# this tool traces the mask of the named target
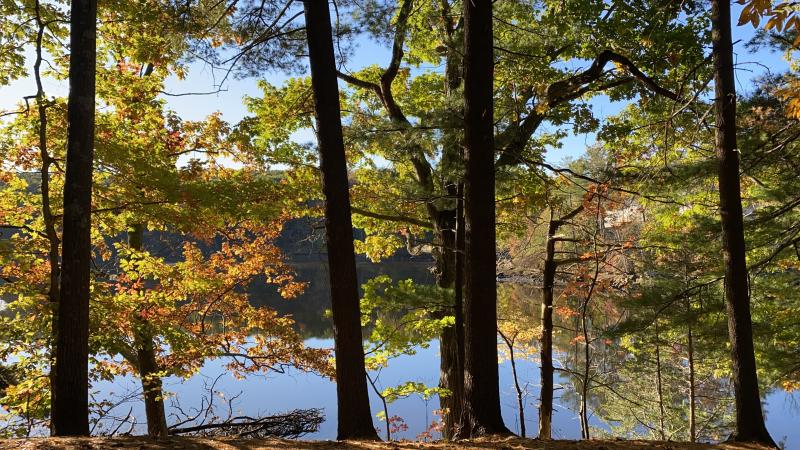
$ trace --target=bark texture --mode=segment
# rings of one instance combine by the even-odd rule
[[[163,397],[163,385],[160,374],[160,368],[157,362],[153,333],[146,320],[140,319],[136,326],[134,343],[136,354],[136,360],[142,385],[148,436],[163,437],[169,434]],[[140,251],[144,249],[144,234],[145,228],[144,224],[138,223],[133,225],[129,231],[129,246],[133,249]]]
[[[56,369],[52,410],[52,429],[55,436],[89,435],[88,385],[88,351],[91,244],[90,234],[95,104],[96,18],[97,0],[73,0],[71,6],[70,45],[67,149],[64,202],[62,260],[56,357]]]
[[[693,443],[697,441],[696,422],[696,390],[695,373],[694,350],[694,343],[692,327],[691,309],[689,301],[687,300],[687,311],[689,315],[688,319],[687,338],[689,381],[689,440]]]
[[[38,0],[35,4],[37,31],[35,50],[36,56],[34,67],[34,76],[37,88],[36,101],[39,121],[38,128],[38,142],[41,162],[40,171],[40,187],[41,211],[45,233],[48,243],[48,261],[50,267],[48,289],[48,300],[51,311],[49,346],[50,371],[48,375],[51,392],[51,403],[55,395],[55,372],[56,342],[58,331],[58,324],[57,317],[60,294],[60,239],[56,229],[57,219],[53,214],[51,204],[50,169],[54,161],[49,152],[48,145],[48,129],[47,110],[48,104],[45,94],[41,74],[41,65],[43,61],[43,38],[46,26],[41,15],[41,6]]]
[[[712,35],[714,70],[716,126],[715,146],[717,154],[723,253],[725,269],[725,294],[732,365],[732,379],[734,386],[736,413],[736,425],[731,440],[763,443],[775,446],[765,426],[761,405],[754,352],[744,234],[739,167],[739,153],[736,136],[736,100],[730,6],[730,1],[712,0]]]
[[[539,439],[552,439],[552,422],[554,387],[553,345],[553,311],[555,278],[558,266],[573,261],[556,259],[556,243],[565,240],[557,235],[559,229],[584,210],[584,206],[582,204],[560,217],[555,219],[552,207],[550,213],[543,271],[541,319],[542,332],[540,340],[540,371],[541,385],[539,411]]]
[[[464,64],[465,150],[466,167],[465,182],[465,341],[464,400],[460,437],[473,437],[488,434],[510,434],[501,417],[497,356],[496,265],[494,143],[493,116],[493,57],[492,0],[464,1],[465,45]]]
[[[551,209],[551,217],[548,227],[548,233],[546,245],[546,255],[544,264],[541,315],[542,334],[540,340],[540,373],[541,383],[539,413],[539,439],[552,439],[553,392],[554,388],[553,345],[553,313],[554,285],[557,266],[555,260],[555,235],[560,225],[559,221],[553,219]]]
[[[325,198],[326,237],[331,290],[336,366],[338,416],[338,439],[378,439],[372,420],[370,409],[364,360],[361,320],[353,238],[348,178],[341,123],[339,96],[328,1],[306,0],[304,4],[312,83],[314,98],[323,187]]]

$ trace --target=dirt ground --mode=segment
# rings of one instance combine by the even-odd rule
[[[632,450],[647,449],[670,450],[693,450],[708,449],[731,450],[765,450],[761,446],[745,444],[725,444],[713,445],[670,442],[609,440],[577,441],[540,441],[531,439],[511,438],[489,438],[455,443],[449,442],[424,443],[416,442],[357,442],[270,440],[239,440],[188,438],[151,439],[140,437],[120,437],[116,438],[45,438],[0,440],[0,450],[58,450],[62,449],[105,450],[127,449],[134,450],[159,450],[172,449],[195,450],[283,450],[291,449],[308,450],[325,449],[381,450],[406,449],[526,449],[549,450]]]

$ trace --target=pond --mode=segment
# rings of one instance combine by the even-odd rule
[[[208,361],[198,374],[187,380],[168,378],[164,386],[171,396],[167,401],[168,414],[177,413],[177,404],[185,411],[199,407],[204,397],[213,396],[221,409],[226,411],[229,400],[234,414],[251,416],[282,413],[293,409],[322,408],[326,419],[317,432],[303,437],[307,439],[334,439],[336,435],[336,389],[332,381],[317,375],[291,370],[281,374],[253,375],[239,380],[226,372],[222,361]],[[320,262],[307,261],[297,264],[299,278],[310,282],[309,288],[301,297],[290,301],[282,300],[267,290],[252,289],[258,304],[273,307],[294,316],[307,339],[307,346],[329,348],[333,346],[328,323],[323,317],[323,311],[329,307],[326,270]],[[428,348],[419,348],[416,354],[396,358],[380,375],[379,383],[382,388],[410,381],[420,382],[432,387],[438,385],[439,367],[438,342],[434,341]],[[787,449],[800,448],[800,397],[775,389],[765,396],[767,426],[773,437],[784,444]],[[439,407],[438,398],[425,400],[416,395],[389,404],[389,415],[401,417],[408,429],[393,433],[394,439],[415,439],[438,417],[434,414]],[[580,439],[581,431],[573,380],[557,376],[552,436],[563,439]],[[525,420],[528,433],[535,436],[538,426],[539,368],[534,358],[516,361],[520,383],[525,387]],[[396,279],[411,278],[418,282],[429,283],[433,281],[427,261],[386,263],[379,265],[359,263],[359,271],[362,282],[377,275],[387,274]],[[516,395],[510,363],[506,360],[499,365],[502,411],[506,425],[517,433],[520,429]],[[94,385],[96,398],[124,398],[141,390],[137,379],[121,377],[113,383],[105,382]],[[117,406],[115,416],[125,416],[130,412],[143,425],[144,419],[143,405],[136,397]],[[524,286],[514,291],[530,294],[531,311],[538,311],[539,301],[535,287]],[[594,435],[611,430],[609,423],[592,414],[589,423],[596,429]],[[379,398],[371,391],[371,404],[374,415],[383,409]],[[382,437],[385,433],[385,424],[376,417],[374,422]],[[135,431],[144,432],[144,426],[139,425]],[[676,436],[675,440],[684,440],[684,436]],[[603,401],[601,396],[592,402]],[[565,352],[561,357],[570,358]]]

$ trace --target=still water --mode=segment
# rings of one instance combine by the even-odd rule
[[[198,374],[187,380],[170,378],[165,381],[165,389],[171,395],[167,401],[168,415],[176,412],[176,402],[185,411],[200,407],[203,396],[207,398],[211,384],[221,414],[226,415],[230,399],[234,415],[256,416],[282,413],[293,409],[322,408],[326,419],[317,432],[303,437],[307,439],[334,439],[336,435],[336,390],[333,382],[317,375],[291,370],[281,374],[251,375],[244,379],[237,379],[226,372],[222,361],[208,361]],[[279,299],[271,292],[254,287],[254,296],[259,304],[272,307],[294,316],[307,338],[307,346],[323,348],[332,348],[329,326],[322,313],[328,306],[326,271],[318,262],[297,263],[298,277],[310,283],[306,293],[298,299],[287,301]],[[432,387],[438,385],[439,367],[438,343],[434,341],[428,348],[420,348],[414,356],[403,356],[393,360],[380,376],[379,389],[410,381],[420,382]],[[766,394],[765,403],[768,429],[776,440],[782,442],[786,449],[800,449],[800,397],[778,390]],[[418,396],[399,400],[389,405],[389,416],[400,416],[407,426],[406,430],[393,433],[393,439],[416,439],[437,417],[434,412],[439,408],[438,398],[424,400]],[[571,383],[556,378],[557,385],[553,423],[553,437],[564,439],[580,439],[581,431],[575,402],[561,399],[573,392]],[[421,283],[433,282],[429,269],[429,262],[387,262],[381,265],[359,264],[361,282],[380,274],[389,274],[395,279],[412,278]],[[526,386],[525,417],[527,432],[535,436],[538,422],[539,371],[535,361],[521,360],[516,363],[521,385]],[[510,363],[506,361],[499,364],[502,410],[506,425],[519,433],[519,416]],[[121,376],[112,383],[105,382],[95,385],[95,398],[122,398],[141,390],[138,380]],[[112,414],[125,417],[129,412],[140,422],[135,431],[143,432],[144,413],[141,401],[133,400],[121,403]],[[372,409],[374,415],[383,409],[380,399],[371,391]],[[599,431],[609,429],[604,422],[593,416],[589,423]],[[385,423],[375,417],[374,422],[381,436],[385,436]],[[110,420],[102,423],[106,429],[115,427]],[[177,421],[174,415],[168,423]]]

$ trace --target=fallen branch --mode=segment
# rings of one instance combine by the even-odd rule
[[[306,434],[316,432],[324,419],[321,409],[308,409],[302,410],[298,409],[285,414],[261,417],[237,416],[222,422],[204,424],[180,428],[169,428],[169,435],[190,435],[208,437],[255,438],[259,439],[270,438],[279,438],[296,439]]]

